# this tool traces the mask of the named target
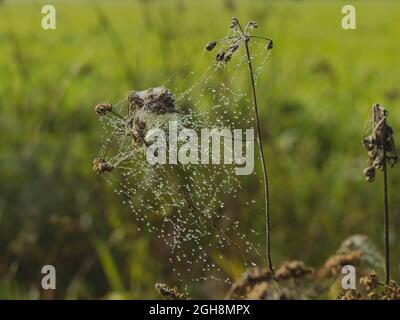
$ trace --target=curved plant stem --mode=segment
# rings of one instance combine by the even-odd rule
[[[270,225],[269,202],[269,192],[268,177],[263,149],[263,145],[262,141],[258,109],[256,91],[255,86],[254,73],[249,49],[247,41],[245,42],[245,46],[250,75],[252,90],[253,100],[253,104],[255,116],[257,132],[257,140],[260,158],[261,158],[261,162],[263,174],[264,188],[265,210],[266,222],[265,220],[266,238],[266,253],[267,257],[268,267],[271,272],[274,272],[271,255],[270,240]]]

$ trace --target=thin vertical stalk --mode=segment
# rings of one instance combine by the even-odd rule
[[[389,239],[389,217],[388,194],[387,171],[386,143],[386,138],[387,140],[386,133],[387,128],[386,125],[386,118],[383,123],[382,143],[383,157],[383,185],[384,207],[384,242],[385,260],[385,264],[386,284],[388,284],[390,280],[390,260]]]
[[[247,42],[245,42],[246,54],[248,63],[251,82],[252,89],[253,103],[257,132],[257,140],[260,158],[261,158],[261,162],[263,175],[264,187],[265,210],[265,214],[266,246],[266,253],[268,265],[269,270],[274,274],[274,270],[271,256],[270,237],[270,225],[269,202],[269,191],[268,176],[265,161],[260,125],[258,110],[256,91],[255,85],[254,74],[249,47]]]

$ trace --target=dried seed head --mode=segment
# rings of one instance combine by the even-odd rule
[[[376,157],[372,164],[376,169],[381,170],[382,170],[384,166],[384,162],[383,158],[378,156],[379,157]]]
[[[286,262],[276,271],[275,278],[279,281],[291,279],[296,279],[296,280],[300,279],[309,274],[313,272],[313,269],[309,268],[305,265],[303,261],[299,261],[295,260],[296,261],[292,261]]]
[[[362,298],[362,297],[360,293],[357,293],[355,289],[345,290],[341,289],[341,290],[338,295],[337,300],[361,300]]]
[[[227,298],[230,299],[239,297],[243,298],[244,297],[250,298],[249,295],[251,295],[254,299],[254,290],[262,289],[258,286],[264,286],[263,290],[265,294],[265,290],[265,284],[268,288],[269,281],[273,280],[273,274],[269,270],[252,267],[246,271],[246,272],[243,276],[233,283],[227,295]]]
[[[392,167],[398,160],[393,135],[393,130],[387,123],[388,112],[380,104],[374,104],[372,107],[372,115],[368,124],[371,129],[368,135],[364,136],[362,143],[364,147],[368,152],[368,163],[370,166],[363,171],[367,181],[370,182],[374,180],[375,173],[375,169],[382,170],[384,169],[386,160]]]
[[[373,291],[377,288],[378,284],[378,276],[376,272],[372,272],[367,275],[363,277],[360,278],[360,284],[362,284],[366,289],[366,290],[368,293],[369,298],[374,299],[375,297],[374,293]]]
[[[363,145],[366,150],[369,151],[373,150],[375,145],[376,141],[373,135],[372,135],[365,137],[363,140]]]
[[[318,272],[318,276],[321,278],[327,278],[333,276],[337,276],[340,272],[341,268],[346,265],[350,265],[357,266],[360,264],[362,259],[364,255],[363,251],[359,250],[351,251],[345,253],[339,253],[332,256],[325,261],[324,265]]]
[[[114,167],[108,162],[107,162],[102,158],[97,158],[93,160],[93,172],[94,170],[97,174],[105,172],[110,172],[112,171]]]
[[[112,105],[108,103],[103,103],[96,105],[95,110],[96,113],[101,116],[105,115],[107,112],[112,111]]]
[[[138,108],[142,108],[144,104],[144,102],[140,95],[139,96],[139,92],[135,91],[132,91],[128,93],[128,95],[127,99],[130,106],[134,106]]]
[[[176,108],[175,102],[175,98],[169,90],[162,86],[161,87],[151,88],[146,90],[138,91],[133,91],[128,94],[128,102],[131,108],[135,108],[142,109],[149,112],[157,114],[176,113],[178,112]]]
[[[254,21],[250,21],[248,24],[248,28],[251,29],[256,29],[258,26],[256,22]]]
[[[363,171],[363,173],[365,176],[366,181],[371,182],[374,180],[376,171],[375,172],[375,168],[372,166],[370,166],[366,168]]]
[[[236,30],[238,26],[238,19],[236,17],[232,17],[231,19],[231,23],[230,27],[231,29],[235,29]]]
[[[141,147],[148,144],[147,143],[145,138],[146,136],[146,122],[136,118],[137,119],[132,119],[131,125],[129,129],[128,133],[132,138],[132,147],[137,148],[137,147]]]
[[[243,31],[238,20],[236,17],[231,17],[231,27],[236,32],[234,36],[230,36],[223,39],[222,40],[230,41],[230,45],[219,52],[217,54],[215,58],[217,62],[223,62],[228,63],[231,59],[234,53],[241,45],[246,44],[250,41],[250,31],[257,28],[257,23],[253,21],[248,22],[247,26]],[[264,37],[254,36],[256,38],[267,40],[267,44],[266,45],[268,50],[272,49],[273,45],[272,40]],[[213,50],[218,42],[215,41],[210,41],[205,48],[209,51]],[[237,29],[240,28],[240,30]]]
[[[368,151],[368,155],[369,159],[375,159],[378,155],[377,150],[371,149],[372,150]]]
[[[217,43],[216,41],[210,41],[206,46],[206,50],[210,51],[214,49],[216,47]]]
[[[385,285],[384,293],[382,297],[382,300],[400,300],[400,289],[395,281],[391,280],[387,285]]]
[[[216,57],[216,61],[220,62],[224,60],[225,52],[220,52],[218,53],[217,53]]]

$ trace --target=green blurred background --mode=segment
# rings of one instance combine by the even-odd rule
[[[136,220],[102,179],[92,172],[91,160],[98,155],[102,131],[92,107],[101,101],[119,101],[129,89],[152,87],[171,79],[171,87],[181,86],[189,67],[185,63],[197,57],[209,40],[225,35],[231,15],[245,22],[251,19],[258,22],[258,32],[274,39],[274,48],[260,78],[259,91],[261,119],[271,183],[272,247],[276,266],[288,259],[302,259],[312,266],[318,266],[333,253],[344,238],[356,233],[366,233],[382,249],[382,195],[381,176],[372,184],[365,183],[362,173],[367,157],[360,144],[362,131],[373,102],[380,102],[390,110],[389,120],[395,131],[395,140],[400,129],[400,73],[398,67],[400,47],[400,4],[395,1],[352,1],[357,10],[357,30],[342,30],[341,25],[341,8],[348,1],[287,1],[193,0],[141,1],[98,1],[101,12],[94,10],[93,1],[52,1],[57,10],[57,30],[44,32],[41,27],[41,7],[49,1],[0,1],[0,299],[66,298],[70,299],[107,298],[147,299],[158,297],[153,285],[159,281],[173,285],[177,284],[163,248],[150,232],[139,232]],[[396,190],[400,185],[400,168],[390,170],[391,237],[393,276],[399,280],[399,259],[400,197]],[[226,208],[226,216],[236,215],[243,225],[263,233],[262,200],[255,207]],[[41,292],[41,266],[51,264],[57,268],[57,291]],[[256,178],[239,193],[243,204],[263,191]],[[211,293],[198,283],[193,297],[221,298],[223,290]],[[227,271],[234,279],[244,270],[232,253]]]

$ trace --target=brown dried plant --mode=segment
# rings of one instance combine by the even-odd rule
[[[228,46],[223,46],[216,56],[216,62],[227,63],[231,60],[234,53],[238,50],[240,46],[244,46],[246,52],[247,62],[249,68],[249,72],[252,92],[253,104],[253,109],[255,117],[256,127],[256,136],[263,174],[264,188],[265,212],[266,220],[265,224],[266,234],[266,252],[268,267],[273,274],[274,270],[271,254],[270,233],[269,191],[268,176],[263,148],[263,143],[262,139],[259,115],[254,72],[251,53],[250,54],[249,41],[252,39],[260,39],[266,42],[266,48],[269,50],[273,48],[273,43],[271,39],[264,37],[250,34],[252,31],[258,27],[256,22],[252,21],[248,22],[245,28],[242,27],[239,21],[236,17],[232,17],[230,27],[234,32],[233,36],[229,36],[219,40],[210,41],[206,46],[206,50],[211,51],[220,43],[224,44],[228,42]]]
[[[389,284],[390,280],[390,260],[389,237],[389,216],[388,191],[387,162],[393,167],[397,162],[398,158],[393,137],[393,130],[387,123],[388,111],[379,104],[373,104],[371,114],[364,131],[362,143],[365,148],[368,152],[368,166],[363,172],[368,182],[373,182],[377,170],[383,171],[383,191],[384,213],[384,236],[386,284]]]
[[[269,270],[254,267],[247,270],[247,272],[232,285],[225,298],[230,299],[268,300],[286,300],[301,299],[303,296],[303,290],[302,281],[305,281],[308,276],[313,274],[313,269],[306,266],[303,261],[294,260],[283,263],[280,268],[277,269],[275,274]]]
[[[337,297],[338,300],[400,300],[400,289],[396,282],[392,280],[387,283],[383,283],[379,281],[379,278],[376,272],[372,271],[363,277],[360,278],[360,283],[361,287],[359,290],[353,289],[345,290],[341,289]]]

